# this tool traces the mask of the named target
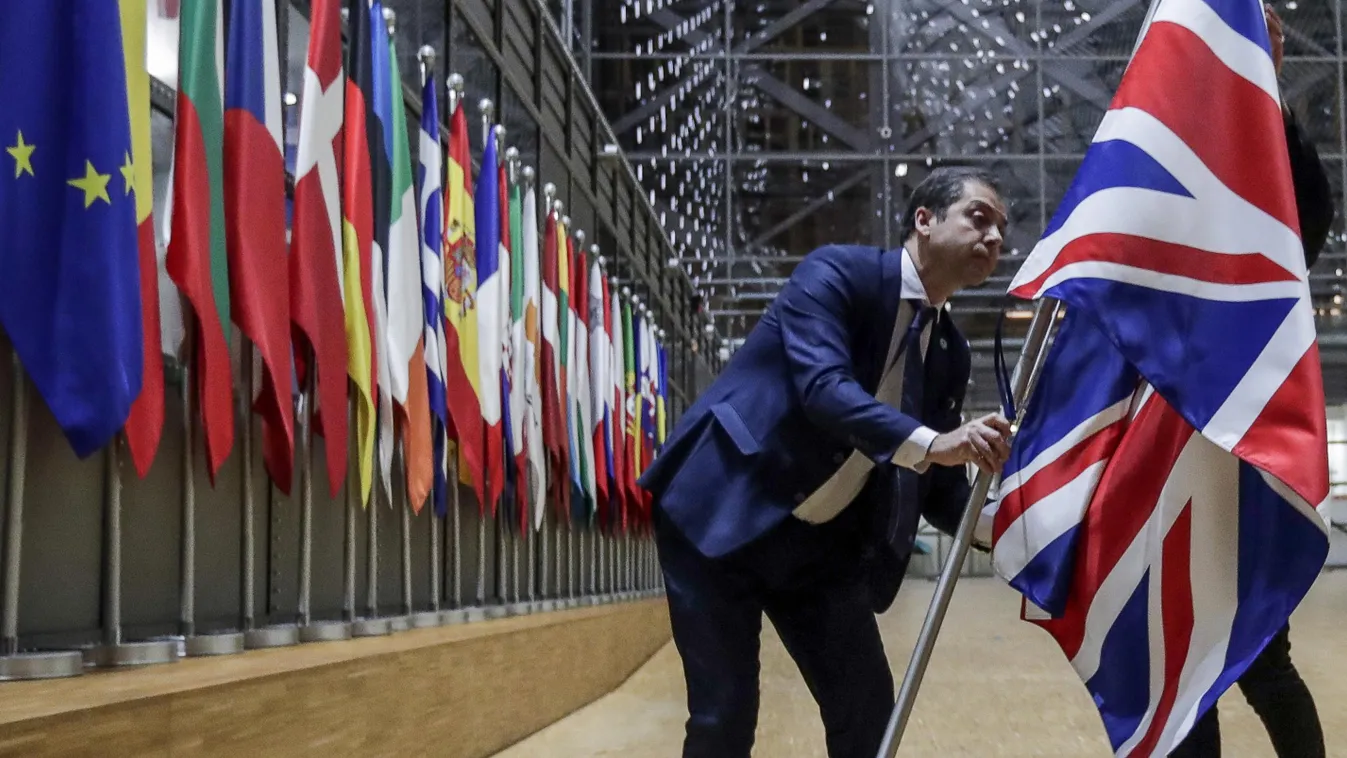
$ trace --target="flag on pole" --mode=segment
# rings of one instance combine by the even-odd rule
[[[639,341],[638,332],[640,323],[639,312],[632,307],[632,301],[622,303],[624,350],[625,415],[624,432],[626,495],[629,508],[633,516],[638,516],[644,492],[637,483],[641,472],[641,452],[639,426],[641,407],[641,397],[637,381],[637,366]]]
[[[325,437],[328,482],[331,495],[335,498],[346,478],[348,455],[347,365],[349,359],[344,325],[348,317],[343,301],[344,270],[340,203],[345,79],[342,68],[342,48],[339,0],[314,0],[311,6],[309,40],[300,118],[289,269],[290,304],[295,346],[307,345],[313,356],[312,366],[306,363],[304,351],[294,351],[301,379],[316,370],[313,431]]]
[[[389,312],[389,281],[391,222],[393,205],[392,182],[393,143],[395,128],[393,121],[393,82],[389,64],[390,49],[387,22],[381,0],[370,0],[368,8],[372,63],[372,95],[367,101],[367,123],[370,155],[373,214],[372,280],[374,365],[377,390],[377,452],[380,477],[388,504],[392,504],[392,466],[394,451],[394,414]]]
[[[643,441],[642,460],[642,474],[653,460],[657,435],[658,401],[658,389],[656,384],[658,380],[658,345],[655,335],[655,325],[652,313],[647,312],[647,318],[643,320],[643,343],[641,352],[642,362],[641,372],[643,413],[642,420]]]
[[[135,169],[121,9],[107,2],[79,2],[74,7],[45,3],[6,3],[0,6],[0,143],[0,228],[4,241],[0,256],[6,274],[0,287],[0,320],[27,372],[78,456],[87,457],[108,443],[123,426],[142,385],[144,339],[140,294],[141,280]]]
[[[593,439],[594,419],[594,397],[591,374],[591,358],[593,347],[591,342],[589,277],[588,258],[578,244],[575,261],[576,345],[576,371],[578,379],[577,391],[575,395],[576,419],[576,443],[584,502],[580,517],[588,523],[597,512],[597,486]]]
[[[175,144],[172,170],[172,233],[166,261],[167,271],[196,314],[196,359],[194,368],[207,455],[207,469],[212,482],[232,449],[234,434],[233,386],[229,343],[225,330],[230,322],[229,275],[225,236],[223,157],[224,124],[221,62],[223,55],[221,0],[204,0],[183,5],[179,49],[179,84],[175,122]]]
[[[561,304],[560,271],[560,241],[564,230],[554,208],[545,208],[545,219],[542,270],[541,295],[542,340],[540,373],[542,385],[544,447],[547,451],[550,470],[547,482],[555,504],[559,509],[565,499],[568,486],[566,447],[565,405],[562,398],[563,362],[561,331],[564,311]]]
[[[400,436],[403,444],[403,458],[409,503],[415,513],[419,513],[431,491],[434,477],[431,443],[431,426],[423,334],[425,327],[421,252],[418,240],[416,200],[412,177],[408,129],[395,41],[390,30],[388,38],[392,127],[391,206],[388,258],[388,318],[389,372],[392,398],[401,414]]]
[[[348,37],[344,118],[344,164],[342,201],[345,326],[348,348],[348,373],[355,387],[358,472],[362,505],[368,505],[372,491],[376,420],[376,409],[373,248],[374,220],[371,157],[372,131],[376,126],[370,113],[372,109],[374,66],[368,0],[348,0]]]
[[[497,147],[494,130],[489,131],[482,164],[483,168],[476,188],[476,212],[478,292],[478,385],[484,436],[484,472],[478,474],[486,477],[486,500],[481,503],[482,511],[494,514],[504,488],[504,476],[502,418],[502,346],[508,320],[502,320],[509,282],[502,280],[500,239],[501,225]]]
[[[611,434],[613,455],[610,470],[611,483],[610,492],[617,505],[614,512],[614,526],[626,531],[629,503],[626,474],[628,463],[625,433],[626,423],[626,406],[623,309],[617,286],[613,285],[609,294],[609,315],[611,319],[611,336],[612,352],[610,358]]]
[[[611,348],[605,315],[606,293],[603,271],[596,257],[590,264],[587,308],[589,320],[590,349],[589,366],[591,420],[588,431],[591,448],[595,507],[604,524],[609,520],[609,472],[611,464],[611,453],[608,430],[611,384],[608,374]]]
[[[571,483],[570,492],[570,518],[578,521],[587,510],[585,483],[586,475],[581,441],[584,437],[584,420],[580,413],[580,398],[589,399],[581,383],[580,365],[584,359],[580,349],[580,335],[584,333],[584,328],[579,319],[584,275],[579,260],[579,252],[572,239],[568,236],[566,240],[567,287],[567,332],[568,338],[566,391],[568,403],[567,408],[568,452]]]
[[[525,335],[526,259],[529,254],[524,236],[523,222],[523,201],[520,187],[516,182],[510,189],[509,201],[510,237],[512,244],[510,313],[512,318],[510,336],[510,410],[512,451],[515,474],[519,525],[521,532],[527,531],[531,490],[529,478],[528,440],[528,391],[532,362],[528,356],[531,346]]]
[[[480,505],[486,502],[482,476],[484,462],[478,338],[476,227],[468,130],[464,106],[461,101],[454,106],[451,121],[446,219],[445,318],[446,362],[446,402],[456,447],[460,482],[474,485]]]
[[[560,496],[557,505],[562,515],[569,517],[573,492],[577,479],[574,467],[572,413],[570,393],[572,384],[570,371],[573,337],[573,309],[570,302],[571,280],[569,231],[564,216],[557,225],[557,291],[559,380],[558,385],[558,414],[559,429],[565,438],[560,443],[562,461],[559,478],[564,485],[558,488]]]
[[[522,327],[524,340],[522,353],[525,382],[525,405],[527,420],[524,426],[529,473],[529,486],[534,529],[541,529],[547,486],[542,385],[542,340],[540,330],[540,310],[541,306],[539,258],[538,212],[535,186],[530,183],[524,193],[523,204],[522,268],[524,279],[524,294]]]
[[[667,430],[667,418],[666,418],[668,399],[667,353],[665,345],[661,342],[657,344],[657,394],[656,417],[656,453],[661,450],[666,438]]]
[[[993,529],[994,565],[1026,598],[1023,615],[1051,633],[1093,696],[1116,755],[1165,756],[1254,660],[1308,591],[1328,555],[1327,525],[1315,508],[1328,497],[1327,439],[1321,369],[1275,74],[1262,5],[1258,0],[1162,0],[1074,181],[1040,242],[1010,286],[1015,297],[1061,299],[1068,307],[1006,467]]]
[[[125,426],[126,439],[137,473],[143,478],[147,475],[156,455],[164,422],[164,382],[157,258],[153,217],[149,81],[146,65],[146,0],[121,0],[119,4],[131,142],[131,157],[138,237],[143,346],[142,388],[133,402]]]
[[[281,89],[275,0],[236,0],[231,3],[225,78],[224,145],[224,189],[232,316],[261,359],[261,386],[256,398],[248,398],[262,419],[263,461],[274,484],[285,495],[291,492],[294,444],[288,270],[285,230],[285,171],[282,142]]]
[[[448,412],[446,401],[445,374],[446,348],[442,294],[444,286],[443,200],[441,191],[442,155],[439,134],[439,112],[434,70],[426,68],[422,91],[422,114],[419,137],[419,163],[418,178],[421,219],[421,244],[424,360],[426,368],[428,405],[431,416],[432,468],[432,500],[435,514],[442,516],[447,513],[448,457],[447,441]]]
[[[517,523],[519,516],[519,498],[523,496],[523,490],[517,486],[520,480],[515,462],[515,439],[510,405],[513,394],[513,318],[511,308],[514,279],[512,265],[512,255],[516,233],[511,227],[510,208],[510,184],[503,149],[498,158],[498,206],[500,213],[499,261],[502,295],[500,301],[501,331],[500,342],[501,362],[502,454],[504,458],[502,463],[504,519],[505,523]]]

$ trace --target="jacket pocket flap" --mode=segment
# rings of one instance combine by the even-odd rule
[[[712,406],[711,411],[743,455],[754,455],[760,451],[760,445],[738,413],[729,403],[722,402]]]

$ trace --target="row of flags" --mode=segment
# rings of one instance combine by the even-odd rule
[[[430,500],[441,515],[458,480],[473,487],[484,511],[501,507],[521,530],[541,527],[548,498],[565,517],[623,529],[648,523],[650,503],[635,482],[663,443],[668,386],[666,350],[652,314],[607,276],[596,253],[587,256],[558,203],[538,198],[531,171],[505,159],[496,128],[487,130],[481,170],[474,180],[464,103],[452,96],[446,161],[436,83],[425,75],[417,163],[414,168],[392,20],[379,0],[315,0],[311,6],[289,243],[276,0],[234,0],[201,0],[180,5],[179,75],[165,254],[158,260],[152,214],[145,0],[78,0],[78,10],[23,2],[0,7],[0,93],[9,104],[0,115],[0,226],[8,240],[0,256],[15,274],[1,285],[0,319],[36,388],[80,457],[92,455],[123,430],[137,471],[145,477],[155,460],[164,421],[163,353],[187,355],[212,483],[235,446],[235,400],[240,394],[261,421],[264,464],[279,490],[290,493],[295,467],[295,395],[305,390],[314,411],[314,432],[325,437],[328,480],[334,497],[350,473],[366,506],[379,483],[390,503],[399,477],[415,510]],[[159,281],[162,269],[184,301],[185,344],[173,346],[162,337]],[[231,324],[256,348],[257,367],[233,344]]]

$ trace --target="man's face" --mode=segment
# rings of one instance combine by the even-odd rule
[[[962,197],[940,218],[928,209],[919,209],[916,218],[918,231],[929,236],[930,249],[942,267],[955,276],[963,288],[982,284],[995,270],[1001,251],[1008,219],[1004,203],[995,191],[981,182],[970,180],[965,182]]]

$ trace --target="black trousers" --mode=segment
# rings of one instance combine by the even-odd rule
[[[1290,659],[1289,623],[1273,638],[1238,681],[1238,685],[1248,702],[1263,722],[1279,758],[1322,758],[1325,754],[1323,733],[1313,698]],[[1219,758],[1221,754],[1220,733],[1217,708],[1214,704],[1195,724],[1185,740],[1170,754],[1171,758]]]
[[[812,526],[793,518],[731,556],[713,560],[702,555],[656,510],[656,538],[671,616],[674,641],[682,659],[689,694],[683,758],[748,758],[754,741],[759,705],[759,642],[764,614],[773,623],[819,706],[830,758],[872,758],[877,753],[894,699],[894,685],[874,614],[870,610],[858,569],[860,523],[855,514],[845,513],[826,525]]]

